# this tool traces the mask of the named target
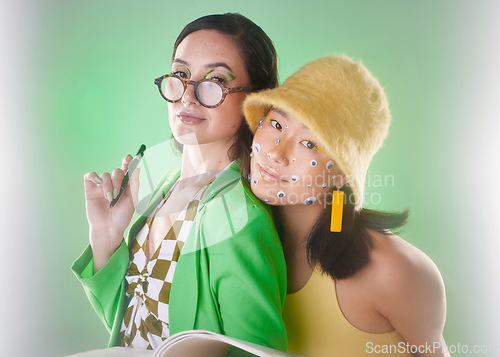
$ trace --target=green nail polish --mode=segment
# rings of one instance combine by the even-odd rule
[[[117,197],[118,193],[118,189],[116,188],[114,188],[113,191],[113,199]]]
[[[107,196],[108,201],[111,202],[113,198],[112,195],[112,193],[111,192],[107,192],[106,196]]]
[[[95,179],[98,183],[102,183],[102,179],[98,176],[97,175]]]

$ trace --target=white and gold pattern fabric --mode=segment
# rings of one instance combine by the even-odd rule
[[[224,170],[223,170],[205,184],[195,195],[180,214],[151,258],[146,265],[146,255],[149,229],[158,211],[170,196],[177,182],[172,186],[163,199],[158,205],[154,213],[139,232],[130,248],[130,262],[125,278],[128,284],[128,288],[126,293],[128,303],[122,324],[121,331],[122,346],[128,346],[143,349],[154,349],[165,339],[169,336],[168,314],[170,290],[177,262],[198,210],[198,205],[208,187]]]

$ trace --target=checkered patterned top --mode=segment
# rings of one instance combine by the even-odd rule
[[[125,312],[120,334],[122,341],[122,346],[129,346],[144,349],[154,349],[165,339],[169,336],[169,323],[168,314],[170,289],[178,259],[181,251],[185,243],[198,210],[198,205],[209,186],[224,170],[223,170],[205,184],[195,195],[179,215],[153,255],[150,261],[146,263],[146,257],[149,229],[157,213],[170,196],[178,181],[175,182],[155,209],[154,213],[139,232],[130,248],[130,262],[125,278],[128,284],[127,295],[128,306]]]

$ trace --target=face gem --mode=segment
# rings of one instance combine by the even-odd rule
[[[296,160],[296,158],[294,158],[291,160],[295,162]]]
[[[311,188],[311,185],[307,185],[308,188]]]
[[[251,174],[250,175],[249,173],[247,178],[249,183],[251,180]]]
[[[312,205],[315,201],[316,203],[316,197],[310,197],[305,200],[304,201],[305,204],[308,205]]]
[[[254,179],[253,182],[254,184],[258,184],[259,180],[258,182],[258,179]]]
[[[262,127],[260,124],[257,128],[257,130],[263,129],[262,128]]]
[[[323,189],[325,189],[327,185],[326,183],[322,183],[324,184],[320,187]]]
[[[317,166],[317,161],[315,160],[311,160],[310,163],[311,166],[313,167]]]
[[[298,181],[298,177],[294,175],[291,177],[291,179],[293,182],[297,182]]]
[[[267,204],[268,200],[269,199],[264,199],[264,203],[265,201]]]
[[[326,163],[326,168],[328,171],[332,169],[334,167],[334,163],[333,160],[331,160]]]
[[[253,152],[250,152],[250,158],[254,157],[253,156]]]
[[[292,205],[296,203],[294,202],[290,202],[291,205],[292,203]]]
[[[288,128],[288,125],[285,125],[285,128]]]
[[[331,178],[331,180],[335,180],[336,176],[337,175],[333,175]]]
[[[256,143],[254,146],[254,150],[257,154],[258,153],[261,151],[261,147],[260,144]]]
[[[285,193],[284,191],[280,191],[277,193],[277,197],[280,198],[280,199],[285,197]]]
[[[278,145],[280,141],[278,138],[275,143],[277,145]]]

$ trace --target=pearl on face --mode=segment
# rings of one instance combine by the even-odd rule
[[[258,182],[258,179],[254,179],[253,182],[254,184],[258,184],[259,180]]]
[[[331,160],[326,163],[326,168],[328,171],[332,169],[334,167],[334,163],[333,160]]]
[[[291,179],[293,182],[297,182],[298,181],[298,177],[295,175],[294,174],[291,178]]]
[[[291,160],[295,162],[296,160],[296,158],[294,158]]]
[[[317,161],[315,160],[311,160],[310,163],[311,166],[313,167],[317,166]]]
[[[268,200],[269,199],[264,199],[264,203],[265,201],[267,204]]]
[[[261,151],[261,147],[260,144],[256,143],[253,148],[256,153],[259,153]]]
[[[316,203],[316,197],[310,197],[304,200],[304,204],[308,205],[312,205],[315,201]]]
[[[262,128],[262,127],[260,124],[257,128],[257,130],[263,129]]]
[[[278,145],[280,141],[278,138],[275,143],[277,145]]]
[[[248,174],[247,179],[249,183],[251,180],[251,174]]]
[[[325,189],[327,185],[326,183],[323,183],[321,187],[323,189]]]
[[[288,128],[288,125],[285,125],[285,128]]]
[[[250,152],[250,158],[254,157],[253,156],[253,152]]]
[[[285,197],[285,193],[284,191],[280,191],[277,193],[277,197],[280,198],[280,199]]]

